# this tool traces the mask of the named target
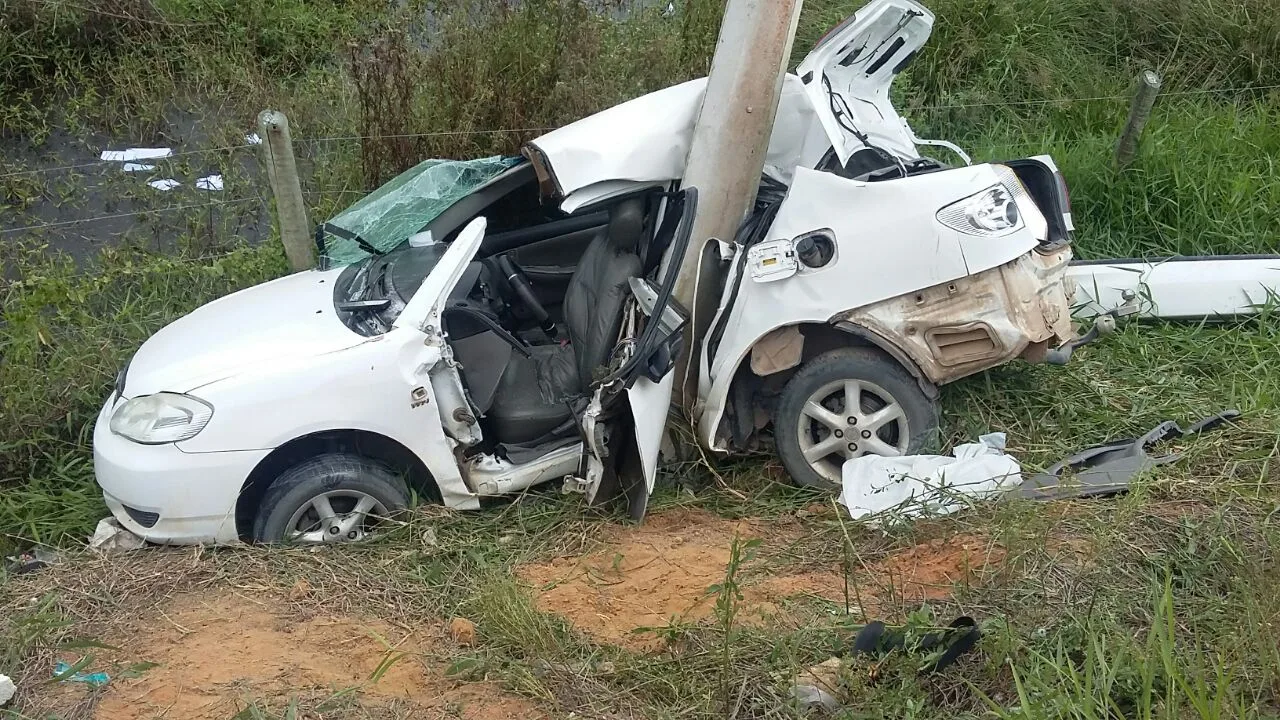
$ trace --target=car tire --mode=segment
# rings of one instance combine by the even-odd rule
[[[829,351],[807,362],[786,384],[776,407],[773,421],[777,454],[788,473],[798,485],[837,491],[840,486],[840,468],[846,459],[866,454],[887,455],[915,455],[935,442],[938,431],[938,407],[908,370],[883,352],[870,348],[847,348]],[[845,411],[845,399],[851,390],[859,395],[859,410],[851,414]]]
[[[255,542],[275,544],[353,541],[364,539],[377,522],[407,508],[410,501],[409,490],[401,475],[379,461],[351,454],[329,453],[306,460],[283,472],[269,487],[259,507],[253,529]]]

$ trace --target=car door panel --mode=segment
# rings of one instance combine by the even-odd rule
[[[633,278],[631,288],[635,301],[629,319],[642,329],[624,337],[629,341],[620,367],[593,386],[594,394],[582,417],[588,470],[584,485],[589,502],[602,502],[625,497],[630,517],[641,521],[656,481],[659,449],[666,426],[674,383],[675,358],[679,355],[688,314],[671,298],[680,263],[667,262],[658,287],[641,278]],[[697,205],[697,191],[689,187],[667,206],[667,212],[679,212],[682,216],[667,250],[668,257],[681,258],[687,249]]]

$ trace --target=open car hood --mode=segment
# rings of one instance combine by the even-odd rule
[[[828,149],[834,147],[842,162],[869,144],[908,160],[919,157],[911,131],[891,103],[888,93],[893,80],[928,39],[935,16],[914,0],[874,0],[828,34],[803,61],[795,74],[786,74],[765,163],[766,173],[788,184],[795,166],[815,167]],[[545,196],[563,199],[562,208],[569,213],[595,201],[646,185],[662,184],[683,178],[695,125],[706,92],[707,78],[700,78],[633,99],[527,142],[523,153],[533,162]]]

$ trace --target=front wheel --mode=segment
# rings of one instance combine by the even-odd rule
[[[840,487],[844,461],[865,455],[898,456],[918,453],[933,440],[938,430],[938,408],[907,370],[887,355],[871,348],[847,348],[827,352],[804,365],[785,385],[775,412],[774,431],[778,454],[789,475],[800,485],[833,490]]]
[[[268,489],[258,510],[253,533],[255,541],[263,543],[324,543],[358,541],[367,537],[381,521],[406,508],[409,503],[409,492],[402,478],[384,464],[364,457],[342,453],[328,453],[309,459],[285,471]]]

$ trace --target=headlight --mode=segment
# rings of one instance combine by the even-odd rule
[[[111,431],[135,442],[143,444],[168,444],[190,439],[202,431],[212,417],[213,407],[207,403],[192,396],[174,393],[160,393],[152,395],[137,397],[126,402],[113,413],[109,426]]]
[[[1022,221],[1015,198],[1007,187],[1001,183],[944,208],[937,213],[937,220],[951,229],[967,234],[991,237],[1001,236],[1012,232],[1022,226]]]

